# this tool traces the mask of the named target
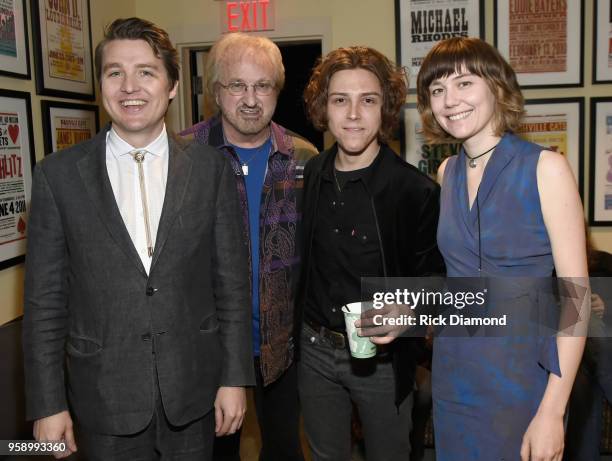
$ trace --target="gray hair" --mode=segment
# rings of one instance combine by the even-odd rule
[[[206,61],[205,78],[205,82],[206,98],[209,103],[216,103],[215,98],[215,86],[219,81],[223,71],[229,64],[235,60],[239,61],[247,56],[253,57],[257,60],[265,60],[275,69],[274,82],[275,88],[279,91],[283,88],[285,79],[285,71],[280,51],[277,45],[269,39],[265,37],[248,35],[243,33],[236,32],[226,34],[216,41],[210,51]]]

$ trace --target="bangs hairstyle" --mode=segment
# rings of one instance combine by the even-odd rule
[[[514,71],[497,50],[483,40],[477,38],[455,37],[437,43],[429,52],[422,63],[417,79],[417,107],[421,116],[424,136],[429,143],[437,144],[457,141],[444,131],[436,121],[431,109],[429,85],[436,80],[447,77],[456,72],[467,71],[484,79],[495,97],[496,105],[494,113],[493,127],[496,136],[501,136],[505,131],[514,132],[518,127],[524,112],[524,100]]]
[[[381,53],[371,48],[358,46],[341,48],[332,51],[320,59],[314,69],[304,92],[304,98],[307,114],[317,130],[324,131],[328,128],[327,110],[328,92],[330,80],[335,73],[342,70],[362,69],[372,72],[377,78],[382,88],[383,103],[381,111],[382,121],[378,134],[379,142],[389,142],[399,122],[399,112],[406,99],[407,91],[407,82],[406,75],[403,69],[397,66]]]
[[[179,79],[179,71],[180,67],[178,57],[178,53],[172,44],[166,31],[158,27],[150,21],[135,17],[123,19],[117,19],[105,28],[104,37],[97,45],[95,51],[95,62],[96,74],[99,84],[101,84],[103,54],[105,45],[111,41],[116,40],[143,40],[147,42],[152,49],[155,56],[162,60],[169,82],[171,90]]]
[[[215,42],[208,55],[205,67],[205,99],[210,108],[217,106],[215,96],[216,84],[220,82],[224,72],[231,62],[238,62],[247,56],[264,65],[271,65],[273,69],[273,83],[277,91],[282,90],[285,80],[285,71],[280,50],[276,44],[266,37],[250,35],[238,32],[232,32],[224,35]]]

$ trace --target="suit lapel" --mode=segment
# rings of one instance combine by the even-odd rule
[[[152,272],[167,239],[172,226],[181,207],[190,178],[192,163],[186,154],[182,146],[169,134],[168,136],[169,148],[169,155],[168,174],[163,206],[158,229],[150,272]]]
[[[84,156],[78,163],[78,169],[86,189],[103,222],[116,243],[132,261],[146,277],[147,275],[141,260],[134,246],[126,227],[116,202],[106,167],[106,136],[109,126],[99,132],[93,140]]]

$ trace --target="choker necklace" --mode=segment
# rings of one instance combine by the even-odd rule
[[[495,149],[499,143],[492,147],[481,154],[480,154],[476,156],[472,157],[465,151],[465,155],[469,160],[468,165],[472,168],[476,168],[477,165],[476,160],[481,157],[489,153]]]

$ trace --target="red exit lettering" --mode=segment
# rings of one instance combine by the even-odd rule
[[[230,32],[242,31],[246,32],[250,31],[269,30],[273,29],[271,9],[270,7],[271,0],[243,0],[241,1],[226,1],[226,8],[227,30]]]

